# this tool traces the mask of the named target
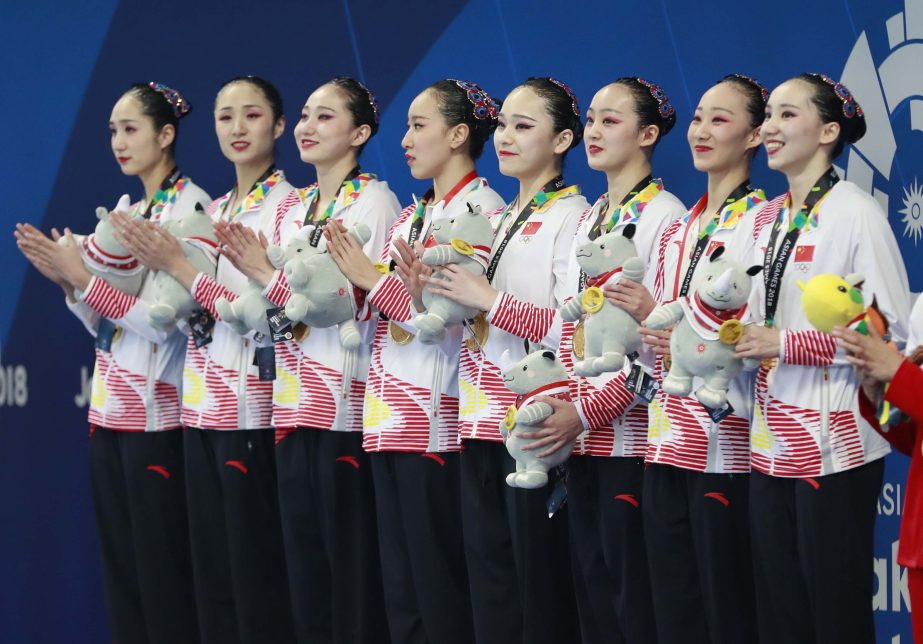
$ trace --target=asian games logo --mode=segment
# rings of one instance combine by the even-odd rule
[[[855,94],[866,115],[867,133],[859,142],[849,148],[845,173],[846,178],[873,194],[888,214],[901,248],[913,291],[923,291],[923,255],[919,249],[923,234],[923,174],[919,174],[923,165],[923,28],[923,0],[904,0],[904,11],[886,19],[883,30],[877,26],[860,34],[845,64],[841,80]],[[871,37],[880,60],[876,61],[870,42]]]

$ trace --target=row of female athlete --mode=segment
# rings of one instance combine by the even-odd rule
[[[556,78],[529,78],[498,103],[476,83],[447,79],[427,87],[410,103],[402,146],[413,178],[432,182],[426,194],[402,209],[386,184],[359,167],[359,155],[380,124],[375,95],[354,79],[339,76],[310,92],[293,132],[302,160],[314,167],[318,182],[299,191],[274,164],[274,147],[286,128],[280,94],[272,84],[257,77],[237,77],[219,88],[213,119],[222,153],[234,165],[237,182],[214,202],[177,168],[174,152],[181,120],[192,108],[178,91],[157,83],[134,85],[118,99],[110,117],[111,147],[124,173],[142,179],[144,198],[109,217],[130,257],[108,257],[114,272],[139,264],[171,275],[193,295],[204,311],[166,331],[150,327],[150,279],[134,298],[89,273],[70,229],[48,235],[21,223],[15,233],[20,250],[41,273],[62,287],[71,309],[97,339],[89,440],[91,470],[112,636],[119,642],[675,642],[872,642],[873,529],[887,443],[876,416],[882,386],[907,368],[884,340],[844,329],[822,334],[806,322],[797,283],[820,273],[860,273],[899,346],[905,345],[911,315],[907,276],[887,220],[876,200],[835,173],[831,161],[866,132],[863,111],[846,87],[823,74],[800,74],[769,92],[753,78],[733,73],[704,92],[686,129],[694,166],[707,177],[707,193],[687,209],[653,170],[654,149],[676,124],[676,111],[660,85],[628,76],[600,88],[583,115],[574,92]],[[533,449],[548,454],[577,439],[565,471],[538,490],[511,489],[504,479],[515,468],[498,429],[515,396],[504,385],[499,365],[505,350],[518,360],[531,345],[553,348],[570,370],[582,350],[578,329],[555,311],[595,279],[609,301],[642,322],[658,304],[682,299],[707,331],[723,319],[695,296],[695,273],[719,246],[736,261],[760,267],[737,356],[762,363],[731,381],[725,416],[712,416],[695,398],[656,393],[649,402],[625,387],[630,363],[621,372],[571,380],[569,399],[543,398],[555,411],[538,430]],[[270,307],[285,307],[292,292],[285,275],[267,260],[266,245],[286,246],[294,238],[328,251],[352,285],[361,347],[344,351],[337,329],[295,325],[290,340],[236,332],[215,309],[257,285]],[[469,205],[491,214],[496,236],[481,277],[448,265],[437,283],[420,259],[435,224],[467,212]],[[649,266],[643,283],[583,275],[574,260],[577,246],[633,224],[637,253]],[[195,269],[164,225],[198,205],[208,208],[220,245],[215,277]],[[436,344],[420,342],[414,322],[426,288],[484,313],[465,325],[451,326]],[[563,176],[565,156],[583,140],[590,167],[607,175],[607,192],[592,205]],[[646,378],[664,378],[671,332],[642,328],[645,344],[636,359]],[[501,173],[519,180],[518,193],[506,203],[475,170],[491,134]],[[750,185],[751,163],[762,145],[770,168],[785,174],[789,191],[772,200]],[[902,541],[901,562],[915,567],[920,544]],[[372,235],[363,246],[346,230],[366,224]],[[919,569],[910,570],[911,595],[923,598]]]

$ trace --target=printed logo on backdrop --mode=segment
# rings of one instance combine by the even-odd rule
[[[866,115],[867,133],[860,141],[849,147],[839,171],[845,177],[873,195],[884,209],[897,239],[908,274],[912,292],[923,292],[923,131],[923,9],[923,0],[903,0],[903,11],[875,22],[858,25],[861,30],[839,78],[855,95]],[[872,606],[876,612],[876,641],[892,644],[906,644],[912,640],[909,615],[910,608],[906,572],[897,562],[898,533],[903,503],[903,483],[906,479],[907,460],[901,456],[891,456],[887,459],[885,480],[879,497],[874,564],[875,590]]]
[[[923,291],[923,177],[923,75],[920,64],[923,59],[923,0],[905,0],[903,11],[878,24],[869,25],[858,37],[841,74],[841,80],[855,95],[866,115],[867,134],[849,149],[845,169],[838,168],[847,178],[875,196],[887,213],[901,249],[913,292]],[[875,44],[883,42],[886,35],[887,47],[870,47],[870,36]]]
[[[28,402],[28,375],[26,367],[20,364],[14,365],[5,365],[2,358],[2,349],[0,349],[0,407],[25,407]]]

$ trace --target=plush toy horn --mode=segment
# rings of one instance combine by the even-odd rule
[[[845,276],[844,280],[852,286],[857,288],[861,288],[865,281],[863,275],[852,273]]]
[[[126,213],[129,213],[131,209],[131,200],[129,194],[123,194],[118,201],[114,209],[114,211]]]
[[[721,293],[727,293],[730,289],[731,283],[732,281],[733,269],[729,268],[716,280],[714,289]]]
[[[500,364],[499,364],[501,371],[505,373],[511,369],[515,364],[512,359],[509,349],[506,349],[502,354],[500,358]]]

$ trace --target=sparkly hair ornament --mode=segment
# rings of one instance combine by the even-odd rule
[[[175,116],[179,119],[186,115],[192,108],[191,104],[181,95],[179,91],[157,82],[152,81],[147,84],[154,91],[160,93],[171,106]]]
[[[842,104],[842,110],[845,117],[850,119],[858,115],[860,118],[864,118],[864,112],[847,87],[840,82],[834,80],[825,74],[819,73],[809,73],[808,75],[821,81],[833,88],[835,94],[840,100]]]
[[[356,84],[365,91],[368,96],[368,100],[374,114],[375,124],[379,124],[379,107],[374,93],[369,89],[362,83],[356,79]]]
[[[557,79],[552,77],[548,77],[548,81],[562,89],[571,100],[572,108],[573,112],[576,117],[580,117],[581,114],[576,96],[569,86]]]
[[[730,76],[744,81],[755,87],[760,93],[763,103],[768,102],[769,96],[769,90],[761,83],[757,80],[744,74],[733,73],[728,75]]]
[[[648,90],[653,98],[658,102],[658,110],[662,118],[666,119],[675,114],[675,110],[664,91],[659,85],[650,82],[637,76],[636,80]]]
[[[478,120],[497,120],[499,111],[499,106],[495,100],[481,88],[476,83],[454,79],[451,79],[457,86],[466,92],[467,98],[473,105],[473,115]]]

